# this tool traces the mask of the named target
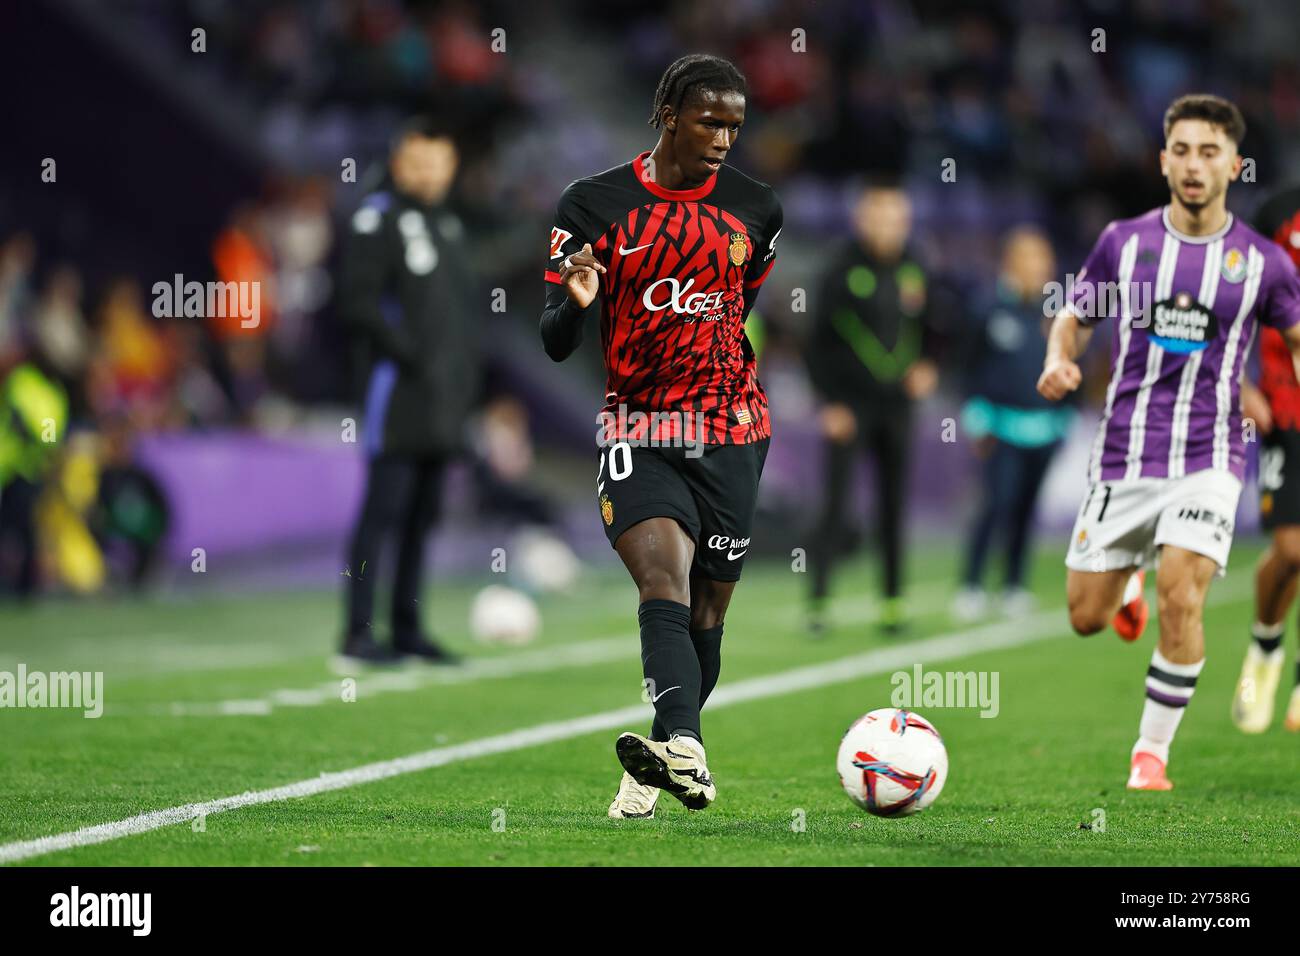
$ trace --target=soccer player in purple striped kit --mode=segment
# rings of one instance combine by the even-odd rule
[[[1238,148],[1246,128],[1238,107],[1219,97],[1192,94],[1175,100],[1166,111],[1160,165],[1170,189],[1170,204],[1131,219],[1113,221],[1102,232],[1052,325],[1039,392],[1057,401],[1082,382],[1075,359],[1085,349],[1095,323],[1109,318],[1117,321],[1105,407],[1091,456],[1088,485],[1067,552],[1067,597],[1072,628],[1082,636],[1099,632],[1112,620],[1123,638],[1138,638],[1148,612],[1142,593],[1144,567],[1155,565],[1160,637],[1149,666],[1138,740],[1131,753],[1129,789],[1169,790],[1169,749],[1205,660],[1202,610],[1211,579],[1225,571],[1245,466],[1240,397],[1241,373],[1260,322],[1280,330],[1294,358],[1300,356],[1300,278],[1283,250],[1226,211],[1226,190],[1243,168]]]

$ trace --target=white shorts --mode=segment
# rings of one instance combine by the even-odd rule
[[[1168,544],[1210,557],[1219,565],[1219,576],[1224,575],[1232,541],[1235,515],[1243,484],[1229,472],[1207,469],[1178,478],[1144,478],[1133,480],[1100,481],[1090,486],[1075,522],[1065,565],[1073,570],[1099,572],[1134,566],[1153,567],[1160,546]]]

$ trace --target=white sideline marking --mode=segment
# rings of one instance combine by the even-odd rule
[[[633,659],[640,653],[637,635],[628,634],[620,637],[545,646],[499,657],[472,658],[455,668],[422,667],[418,670],[402,670],[385,673],[366,672],[356,676],[358,699],[368,699],[381,693],[414,691],[432,686],[468,683],[490,678],[500,678]],[[270,691],[264,697],[203,702],[175,702],[157,708],[162,712],[177,716],[268,716],[277,707],[313,707],[340,700],[340,684],[338,679],[307,688],[283,688]]]
[[[23,660],[32,667],[34,657],[40,659],[44,670],[85,670],[92,661],[96,670],[131,668],[114,676],[132,680],[149,680],[188,672],[250,670],[283,665],[319,662],[322,651],[318,642],[300,640],[284,645],[284,635],[273,628],[242,641],[230,643],[186,643],[194,636],[183,631],[111,633],[62,639],[52,651],[41,642],[0,645],[0,668],[13,669]],[[594,581],[566,597],[573,602],[581,602],[588,612],[604,612],[627,606],[628,597],[611,586]],[[634,597],[636,589],[629,578],[624,581]],[[0,629],[6,623],[0,615]]]
[[[323,772],[317,777],[278,787],[164,809],[59,834],[0,845],[0,863],[11,863],[58,851],[98,844],[233,809],[311,796],[462,761],[565,740],[648,720],[654,710],[645,703],[609,711],[538,725],[337,772]],[[1063,634],[1066,628],[1063,608],[1052,608],[1015,621],[997,621],[977,627],[717,687],[706,706],[712,709],[846,682],[948,657],[967,657],[988,651],[1025,645]],[[1207,606],[1230,603],[1250,594],[1250,580],[1245,576],[1222,583],[1207,602]]]
[[[498,657],[471,659],[454,669],[422,668],[384,673],[367,672],[357,676],[357,699],[369,699],[382,693],[414,691],[437,685],[468,683],[489,678],[502,678],[635,659],[640,651],[636,634],[621,637],[545,646]],[[260,697],[209,701],[178,701],[155,707],[154,712],[180,717],[245,716],[270,716],[276,708],[321,706],[340,700],[340,685],[337,679],[306,688],[279,688]],[[829,619],[837,625],[871,622],[879,617],[883,602],[873,597],[855,597],[832,601]],[[934,609],[950,588],[924,583],[907,596],[913,608]],[[801,611],[791,610],[789,622],[801,620]]]

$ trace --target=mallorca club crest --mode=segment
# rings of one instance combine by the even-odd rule
[[[741,232],[734,232],[730,234],[729,241],[728,253],[730,261],[733,265],[738,267],[743,265],[748,255],[748,249],[745,234]]]
[[[1246,275],[1246,258],[1240,249],[1234,248],[1229,250],[1223,255],[1221,271],[1223,279],[1231,283],[1241,283]]]
[[[600,500],[600,508],[603,521],[607,526],[611,526],[614,518],[614,510],[612,502],[608,495],[601,495]]]

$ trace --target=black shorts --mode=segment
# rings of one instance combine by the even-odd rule
[[[1260,515],[1262,528],[1270,531],[1280,526],[1300,525],[1300,430],[1275,429],[1261,439],[1259,465]]]
[[[683,525],[697,545],[692,571],[716,581],[738,581],[744,557],[749,550],[758,486],[770,439],[766,438],[753,443],[684,447],[651,447],[622,441],[599,449],[600,461],[597,489],[597,498],[603,525],[612,547],[624,531],[650,517],[672,517]]]

